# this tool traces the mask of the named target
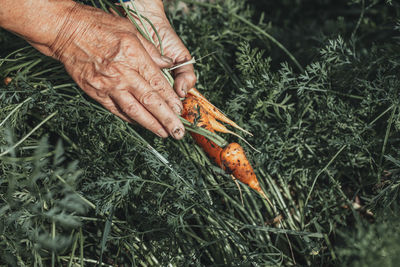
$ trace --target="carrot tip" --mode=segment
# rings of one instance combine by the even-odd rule
[[[259,189],[261,190],[257,190],[263,197],[268,203],[272,208],[273,206],[273,204],[272,203],[261,188]]]

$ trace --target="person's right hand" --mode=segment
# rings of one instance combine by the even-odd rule
[[[98,9],[76,3],[72,1],[47,1],[52,5],[63,2],[63,10],[58,11],[57,21],[41,21],[41,25],[46,25],[48,31],[52,33],[51,25],[57,30],[57,34],[54,38],[50,35],[40,39],[31,34],[28,40],[31,44],[44,54],[57,58],[64,64],[67,71],[78,85],[91,97],[113,113],[130,122],[135,121],[159,136],[164,137],[170,135],[177,139],[181,139],[184,134],[184,127],[177,115],[182,109],[182,103],[163,75],[160,68],[166,68],[172,66],[172,60],[161,56],[155,47],[141,36],[128,19],[108,14]],[[54,9],[48,8],[48,12]]]

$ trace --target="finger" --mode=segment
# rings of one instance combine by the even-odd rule
[[[104,107],[108,110],[115,115],[119,117],[125,121],[129,122],[130,123],[136,123],[136,122],[123,113],[121,109],[118,108],[112,99],[110,99],[109,104],[103,104]]]
[[[169,136],[168,134],[161,124],[146,110],[130,92],[126,91],[120,91],[110,94],[111,98],[115,104],[114,107],[107,108],[112,112],[125,120],[129,121],[133,120],[154,133],[159,136],[164,138]]]
[[[194,72],[194,69],[192,64],[188,64],[190,65],[185,65],[174,70],[174,78],[175,76],[174,88],[177,93],[180,97],[185,97],[189,89],[194,87],[197,80],[196,76]]]
[[[172,67],[173,63],[172,59],[166,56],[162,56],[160,52],[156,47],[155,45],[150,42],[141,35],[140,36],[140,33],[138,37],[142,45],[155,63],[157,64],[159,68],[168,68]]]
[[[143,56],[139,63],[137,68],[138,72],[143,79],[150,85],[152,89],[158,93],[161,97],[169,106],[176,114],[180,114],[183,108],[182,104],[178,96],[172,88],[168,81],[166,79],[157,65],[153,62],[149,56],[143,55]]]
[[[163,98],[159,94],[157,90],[156,92],[144,78],[138,74],[134,75],[133,73],[132,78],[135,82],[129,90],[138,101],[142,105],[156,118],[167,131],[168,133],[176,139],[181,139],[184,134],[184,129],[183,124]]]
[[[182,103],[177,95],[163,75],[161,73],[157,73],[151,74],[151,72],[143,73],[144,72],[139,72],[142,76],[149,84],[155,92],[157,92],[160,96],[176,114],[181,114],[183,107]]]
[[[110,97],[109,100],[104,103],[104,101],[102,104],[105,108],[115,115],[119,117],[125,121],[133,124],[137,124],[137,122],[127,116],[117,105]],[[168,135],[165,131],[165,136],[162,136],[158,134],[160,137],[167,137]]]
[[[101,94],[97,88],[88,83],[84,84],[82,84],[78,82],[79,86],[92,98],[94,99],[104,107],[115,115],[116,115],[122,119],[130,123],[134,123],[134,121],[125,114],[122,111],[115,103],[110,97],[108,92]]]
[[[187,92],[190,88],[194,87],[197,80],[194,70],[193,64],[189,64],[178,68],[173,71],[175,80],[174,83],[174,88],[177,93],[180,97],[185,97]],[[171,57],[174,61],[174,65],[178,65],[190,61],[192,58],[188,50],[183,43],[176,33],[170,28],[169,35],[168,33],[169,43],[167,40],[165,49],[166,55]]]

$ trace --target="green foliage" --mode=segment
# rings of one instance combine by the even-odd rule
[[[81,197],[76,192],[76,185],[81,173],[75,161],[65,165],[64,152],[60,142],[55,148],[50,148],[46,139],[43,139],[22,148],[26,150],[33,150],[33,153],[19,153],[17,157],[17,151],[13,151],[10,157],[2,157],[1,182],[2,189],[0,210],[1,220],[0,221],[2,260],[11,265],[23,264],[27,262],[40,262],[51,253],[57,253],[69,249],[71,242],[71,233],[83,224],[79,216],[85,214],[87,210],[87,206]],[[7,130],[4,134],[7,140],[12,140],[11,131]]]
[[[295,1],[270,2],[229,0],[194,4],[188,0],[186,7],[170,7],[169,16],[176,30],[196,58],[215,52],[197,63],[198,87],[208,98],[242,126],[255,135],[247,138],[262,153],[254,153],[242,143],[273,206],[241,183],[238,188],[229,175],[213,165],[188,135],[183,141],[161,140],[135,125],[129,125],[112,115],[81,92],[58,63],[41,55],[10,34],[0,31],[0,77],[10,76],[13,80],[8,86],[0,85],[0,246],[2,253],[0,264],[11,264],[44,266],[103,262],[107,264],[165,266],[206,265],[246,266],[327,266],[332,265],[359,266],[396,263],[399,237],[397,229],[400,176],[400,118],[399,39],[393,38],[398,30],[399,3],[380,1],[320,1],[312,4]],[[300,72],[293,61],[265,33],[271,34],[301,62],[304,72]]]
[[[397,266],[400,259],[399,252],[398,254],[400,238],[398,217],[391,215],[388,217],[390,218],[380,219],[373,224],[359,223],[353,231],[347,231],[340,234],[341,238],[345,240],[344,244],[340,247],[338,247],[338,255],[342,260],[343,266],[385,266]]]

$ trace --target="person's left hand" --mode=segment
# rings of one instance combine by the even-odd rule
[[[170,57],[173,61],[173,65],[177,65],[188,61],[192,58],[188,50],[171,26],[166,16],[163,4],[161,0],[135,0],[135,4],[140,14],[148,18],[153,24],[157,30],[160,37],[161,38],[165,56]],[[178,68],[173,71],[175,80],[174,87],[175,90],[180,97],[185,97],[188,90],[195,86],[196,78],[192,63]],[[159,47],[159,43],[157,37],[152,28],[151,28],[149,24],[147,28],[158,49]],[[126,5],[133,9],[129,1]],[[139,19],[137,24],[141,25]]]

